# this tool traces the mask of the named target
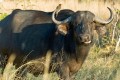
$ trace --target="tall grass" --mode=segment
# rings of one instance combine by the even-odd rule
[[[7,15],[5,14],[10,14],[13,10],[14,9],[18,8],[21,9],[28,9],[39,10],[48,11],[52,11],[55,9],[57,5],[61,3],[62,5],[62,9],[71,9],[75,11],[79,10],[84,11],[84,10],[88,10],[94,13],[99,16],[104,18],[108,18],[109,14],[109,12],[107,9],[107,7],[111,7],[113,10],[113,6],[119,10],[120,10],[120,4],[119,0],[113,4],[113,1],[104,3],[102,0],[82,0],[13,0],[11,1],[5,1],[0,3],[0,12],[1,14],[0,19],[4,18]],[[80,70],[76,75],[76,80],[120,80],[120,53],[119,51],[115,53],[114,51],[115,45],[111,45],[101,49],[101,48],[94,45],[91,49],[87,58],[85,62]],[[4,80],[6,80],[10,77],[12,76],[11,80],[14,76],[13,72],[14,74],[18,70],[23,66],[27,64],[31,64],[33,62],[29,62],[21,66],[21,67],[17,69],[13,68],[9,70],[11,71],[5,71],[3,75]],[[40,75],[37,77],[36,77],[29,73],[27,73],[27,77],[23,79],[26,80],[42,80],[43,77]],[[56,73],[52,73],[54,74],[50,74],[50,78],[48,79],[55,80],[59,80],[58,75],[57,77]],[[120,23],[119,22],[117,26],[120,27]],[[11,65],[10,63],[10,65],[9,68]],[[6,75],[8,76],[5,76]]]
[[[53,11],[56,7],[57,5],[61,3],[62,5],[62,9],[71,9],[75,11],[78,10],[89,10],[99,15],[103,15],[109,12],[105,9],[108,9],[106,8],[107,6],[111,7],[113,6],[113,2],[109,2],[105,3],[101,0],[93,0],[89,1],[87,0],[80,2],[77,0],[15,0],[13,1],[5,1],[0,3],[0,7],[1,11],[0,11],[1,13],[4,12],[10,13],[12,10],[17,8],[22,9],[31,9],[38,10],[49,11]],[[120,9],[119,3],[120,3],[119,1],[115,3],[115,7],[119,9]]]

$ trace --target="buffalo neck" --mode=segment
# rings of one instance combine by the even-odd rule
[[[76,45],[76,59],[78,63],[82,63],[80,64],[82,65],[86,58],[88,54],[90,49],[90,45]]]

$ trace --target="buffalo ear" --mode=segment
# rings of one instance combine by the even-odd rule
[[[98,34],[98,35],[102,36],[107,32],[106,27],[107,26],[96,26],[95,28]]]
[[[68,24],[67,23],[64,23],[57,25],[57,29],[58,33],[63,34],[61,35],[66,35],[68,32]]]

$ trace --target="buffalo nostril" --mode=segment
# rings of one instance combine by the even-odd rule
[[[84,35],[80,35],[79,38],[80,42],[84,42],[85,40],[85,36]]]
[[[79,40],[82,41],[82,36],[79,36]]]

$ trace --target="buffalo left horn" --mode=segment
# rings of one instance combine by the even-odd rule
[[[110,23],[113,19],[113,11],[108,7],[106,8],[108,8],[110,12],[110,16],[108,20],[104,20],[96,16],[95,15],[94,21],[98,23],[103,24],[103,25],[106,24]]]
[[[55,19],[55,14],[57,13],[58,15],[58,11],[59,12],[61,8],[61,4],[59,4],[54,11],[52,15],[52,19],[54,23],[58,24],[65,23],[69,22],[71,19],[71,17],[69,17],[66,19],[62,21],[59,21]]]

